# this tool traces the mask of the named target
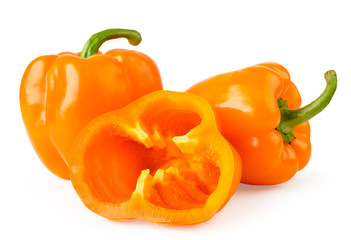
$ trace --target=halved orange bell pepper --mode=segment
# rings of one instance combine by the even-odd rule
[[[288,72],[283,66],[273,63],[264,63],[237,71],[223,74],[210,78],[191,87],[188,91],[204,98],[212,105],[220,122],[223,136],[236,148],[242,158],[243,170],[241,182],[250,184],[263,185],[283,183],[293,177],[295,173],[305,167],[310,159],[311,151],[309,120],[325,108],[330,101],[336,89],[337,83],[335,71],[328,71],[325,75],[327,82],[327,87],[319,98],[305,107],[299,109],[301,102],[301,98],[296,86],[292,83]]]
[[[120,108],[143,95],[153,91],[162,89],[161,77],[154,61],[144,54],[134,51],[119,49],[109,51],[105,54],[98,53],[99,46],[106,40],[123,37],[128,39],[132,45],[138,45],[141,40],[140,34],[136,31],[120,29],[108,29],[92,36],[86,44],[81,54],[65,53],[54,55],[41,56],[30,63],[25,72],[22,81],[20,91],[20,102],[23,120],[33,146],[39,157],[48,169],[58,176],[65,179],[69,178],[67,159],[73,140],[81,129],[92,119],[103,113]]]
[[[239,185],[241,173],[241,162],[238,154],[217,130],[215,117],[210,105],[204,100],[194,94],[165,91],[157,91],[142,97],[119,110],[103,114],[90,122],[79,134],[72,149],[69,161],[71,182],[82,201],[91,211],[109,219],[117,219],[138,218],[153,222],[169,224],[193,224],[207,220],[220,210],[233,194]]]

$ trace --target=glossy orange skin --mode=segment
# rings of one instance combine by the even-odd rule
[[[199,223],[208,220],[225,205],[235,192],[240,182],[241,172],[241,162],[239,154],[225,139],[218,130],[214,113],[207,102],[194,94],[168,91],[156,91],[140,98],[121,109],[103,114],[88,123],[75,140],[69,159],[71,182],[83,203],[93,212],[109,219],[122,219],[137,218],[156,223],[182,225]]]
[[[289,109],[298,109],[301,104],[301,97],[295,85],[291,82],[289,72],[282,66],[275,63],[264,63],[237,71],[223,74],[210,78],[191,87],[188,91],[204,98],[211,104],[221,125],[221,132],[240,154],[243,166],[242,183],[258,185],[269,185],[282,183],[290,179],[300,170],[306,166],[311,156],[310,127],[308,122],[296,126],[293,130],[296,139],[289,143],[284,142],[279,132],[275,130],[280,122],[280,112],[277,103],[278,98],[286,99]]]
[[[56,55],[41,56],[31,62],[24,73],[20,89],[20,101],[22,116],[28,135],[35,150],[41,160],[50,171],[62,178],[69,179],[68,164],[67,159],[73,140],[82,128],[92,119],[105,112],[118,109],[145,94],[162,88],[161,78],[156,64],[146,55],[135,51],[116,49],[103,54],[97,54],[85,59],[81,58],[77,54],[66,52]]]

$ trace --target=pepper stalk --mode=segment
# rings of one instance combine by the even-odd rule
[[[86,58],[98,53],[100,46],[106,41],[113,39],[122,38],[126,38],[130,44],[134,46],[138,45],[141,41],[142,39],[140,33],[134,30],[120,29],[109,29],[102,31],[95,34],[90,37],[86,43],[79,57]]]
[[[298,125],[308,121],[322,111],[330,102],[336,90],[337,86],[337,78],[335,70],[329,70],[323,75],[327,83],[326,87],[322,94],[315,100],[309,104],[304,107],[294,110],[288,109],[286,101],[280,98],[278,100],[278,106],[280,110],[281,116],[281,120],[277,128],[282,136],[284,141],[288,143],[295,139],[293,132],[293,128]]]

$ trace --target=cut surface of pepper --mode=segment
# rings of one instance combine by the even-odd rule
[[[67,157],[74,139],[80,130],[92,119],[103,113],[121,108],[137,98],[150,92],[162,89],[161,77],[154,61],[144,54],[136,51],[120,49],[111,50],[102,55],[98,50],[102,43],[110,39],[125,37],[133,45],[138,45],[141,40],[140,34],[134,30],[116,29],[108,29],[92,36],[85,45],[81,54],[77,54],[66,52],[56,55],[41,56],[32,61],[27,68],[22,79],[20,90],[20,103],[23,120],[29,137],[34,148],[40,159],[49,170],[61,178],[70,179],[67,164]]]
[[[199,223],[207,220],[220,210],[235,192],[240,182],[241,170],[241,162],[238,154],[218,131],[214,114],[209,104],[204,100],[192,94],[167,91],[156,91],[140,98],[121,109],[103,114],[93,120],[81,131],[74,144],[69,160],[71,181],[76,191],[83,202],[91,211],[109,219],[118,219],[137,218],[158,223],[183,225]]]
[[[289,72],[282,66],[275,63],[264,63],[237,71],[218,75],[196,84],[187,91],[200,96],[207,100],[212,106],[220,123],[223,136],[236,148],[242,158],[243,170],[241,182],[249,184],[264,185],[279,184],[292,178],[296,172],[304,168],[309,161],[311,155],[310,128],[308,120],[324,109],[330,101],[336,89],[337,81],[335,72],[331,70],[325,74],[327,85],[325,90],[317,100],[300,109],[301,98],[296,86],[291,82]]]

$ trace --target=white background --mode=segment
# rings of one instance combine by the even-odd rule
[[[103,1],[17,1],[1,1],[0,28],[1,63],[0,112],[0,190],[0,239],[196,239],[318,239],[351,239],[350,175],[351,163],[350,151],[351,39],[351,16],[348,1],[179,1]],[[143,37],[142,43],[136,47],[129,46],[126,40],[115,40],[105,43],[101,48],[102,52],[114,48],[128,48],[144,52],[157,62],[162,76],[165,89],[183,91],[195,83],[216,74],[231,71],[266,61],[278,62],[288,69],[302,96],[304,105],[314,100],[325,88],[323,73],[331,68],[337,72],[339,80],[337,92],[331,103],[323,112],[310,122],[312,127],[312,157],[310,163],[289,182],[275,186],[251,186],[242,184],[224,209],[209,221],[194,226],[178,227],[164,226],[138,220],[122,221],[109,221],[89,211],[81,202],[70,183],[54,176],[45,168],[35,154],[27,137],[20,113],[19,98],[19,86],[25,67],[37,56],[68,51],[79,52],[90,35],[108,28],[123,28],[139,30]]]

